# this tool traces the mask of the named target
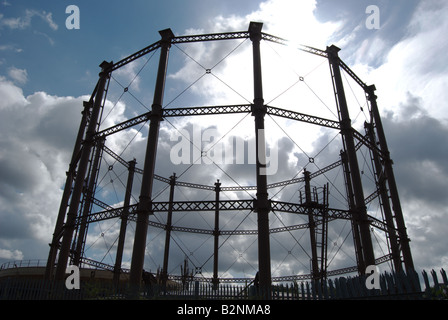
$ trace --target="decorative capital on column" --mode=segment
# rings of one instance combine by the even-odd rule
[[[170,185],[175,185],[177,177],[176,178],[176,173],[173,173],[172,177],[171,175],[170,178]]]
[[[376,89],[375,85],[371,85],[367,87],[366,90],[365,90],[368,96],[369,101],[376,100],[377,97],[374,92],[376,91]]]
[[[219,192],[221,190],[220,186],[221,188],[221,184],[219,178],[215,184],[215,191]]]
[[[330,45],[332,46],[327,47],[326,51],[328,54],[332,54],[336,56],[338,55],[338,53],[341,49],[334,45]]]
[[[251,41],[260,41],[261,39],[261,32],[263,25],[263,23],[255,22],[250,22],[249,28],[248,32],[249,31]]]
[[[171,41],[175,36],[171,29],[169,28],[167,29],[166,29],[159,31],[160,36],[161,34],[162,40],[162,41],[167,42],[171,42]]]
[[[101,67],[102,71],[100,74],[101,77],[101,73],[105,72],[106,73],[110,72],[109,71],[113,66],[113,62],[111,61],[112,62],[103,61],[99,66]]]

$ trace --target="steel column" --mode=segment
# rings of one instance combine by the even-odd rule
[[[93,105],[92,101],[86,102],[83,103],[84,109],[82,112],[82,116],[73,152],[69,168],[66,174],[67,176],[59,210],[58,216],[55,227],[52,241],[50,244],[50,249],[45,274],[45,279],[48,280],[52,278],[57,255],[59,241],[62,236],[64,222],[65,220],[73,183],[76,175],[76,170],[82,143],[86,129],[90,112]]]
[[[221,184],[218,180],[215,184],[215,225],[213,234],[214,236],[214,255],[213,274],[213,278],[212,282],[214,291],[218,289],[219,282],[218,275],[218,265],[219,243],[219,237],[220,233],[219,228],[219,207],[220,195],[221,187],[220,189]]]
[[[87,227],[87,217],[91,212],[92,204],[92,200],[94,196],[95,187],[97,182],[97,178],[100,165],[100,161],[105,140],[103,139],[96,141],[94,149],[94,159],[88,177],[88,185],[85,191],[84,196],[84,206],[82,209],[81,223],[78,232],[76,241],[73,243],[76,247],[72,261],[73,265],[79,266],[80,260],[83,253],[85,239]]]
[[[168,277],[168,266],[169,256],[170,244],[172,225],[173,199],[174,201],[174,192],[176,181],[176,174],[174,173],[170,178],[170,186],[169,205],[167,217],[166,228],[166,234],[164,254],[163,266],[161,278],[163,287],[165,288]]]
[[[327,47],[328,58],[332,74],[337,104],[339,108],[339,112],[341,127],[341,133],[343,137],[347,155],[353,187],[355,204],[355,211],[357,212],[361,237],[362,251],[366,265],[375,265],[375,261],[373,247],[370,233],[366,207],[364,199],[363,189],[357,157],[350,117],[345,96],[340,69],[340,60],[338,56],[338,52],[340,49],[333,45],[331,47]],[[366,270],[358,270],[363,274]]]
[[[269,214],[270,210],[267,189],[266,164],[265,136],[264,129],[264,117],[266,113],[266,106],[264,105],[262,79],[260,44],[262,37],[261,29],[263,24],[259,23],[251,22],[249,28],[250,38],[253,45],[253,61],[254,83],[254,102],[252,114],[255,118],[256,152],[256,167],[257,193],[256,208],[258,219],[258,242],[259,276],[259,285],[263,298],[270,298],[271,275],[270,254],[269,221]]]
[[[371,150],[371,152],[378,191],[380,197],[386,223],[388,229],[387,233],[389,240],[389,244],[393,262],[394,263],[395,271],[399,272],[403,270],[402,269],[399,250],[392,211],[390,205],[387,189],[386,182],[386,177],[379,157],[375,151]],[[365,122],[365,126],[366,132],[372,144],[376,144],[375,134],[373,128],[373,124]]]
[[[78,169],[69,208],[67,215],[67,219],[64,227],[62,243],[61,246],[56,271],[55,278],[58,282],[64,280],[74,230],[80,201],[84,185],[84,181],[88,166],[91,150],[94,143],[94,137],[97,127],[97,123],[102,105],[105,88],[109,75],[107,71],[112,64],[104,61],[100,66],[102,69],[93,107],[86,133],[86,135],[80,157]]]
[[[113,281],[116,286],[118,286],[120,278],[122,261],[123,254],[125,241],[126,232],[128,220],[130,200],[131,200],[133,183],[136,164],[136,159],[128,162],[128,178],[126,187],[126,191],[123,205],[124,209],[121,218],[120,230],[117,247],[116,257],[114,269],[114,276]]]
[[[162,38],[161,43],[161,51],[153,102],[150,118],[150,126],[142,180],[141,191],[139,200],[139,204],[131,265],[130,276],[130,283],[133,290],[139,288],[141,282],[143,269],[149,215],[152,214],[152,206],[151,202],[153,182],[160,123],[162,120],[162,107],[168,61],[169,51],[171,44],[171,39],[175,37],[170,28],[159,32]]]
[[[382,151],[385,155],[384,167],[385,173],[389,187],[389,190],[392,204],[392,208],[395,214],[395,219],[399,235],[399,242],[403,256],[403,260],[406,270],[414,270],[414,264],[409,244],[410,240],[408,237],[402,210],[395,178],[392,166],[393,163],[391,159],[382,123],[377,104],[375,92],[376,88],[372,85],[366,88],[366,92],[371,108],[370,112],[375,124],[379,144]]]
[[[366,270],[366,266],[364,260],[362,252],[362,248],[361,239],[359,228],[358,218],[355,212],[355,203],[352,184],[351,181],[351,177],[346,152],[342,150],[340,154],[343,167],[344,176],[346,187],[348,202],[349,209],[353,212],[351,220],[352,232],[354,243],[355,252],[358,270]]]
[[[321,252],[321,259],[320,274],[320,278],[322,281],[321,286],[327,277],[327,270],[328,260],[327,253],[328,245],[327,247],[328,241],[328,210],[327,212],[328,207],[329,197],[328,198],[329,192],[329,184],[327,183],[323,188],[323,194],[322,217],[322,229]]]
[[[313,275],[313,279],[319,279],[319,275],[318,256],[317,252],[316,229],[316,225],[314,219],[313,212],[313,208],[311,195],[310,176],[310,172],[304,169],[305,185],[305,205],[307,208],[310,236],[311,251],[312,255],[311,260],[311,264],[312,268],[311,273]]]

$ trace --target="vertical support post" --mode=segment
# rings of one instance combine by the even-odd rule
[[[83,188],[91,151],[94,141],[94,136],[96,132],[97,123],[102,105],[105,88],[109,75],[108,71],[112,64],[104,61],[100,66],[102,69],[93,107],[86,133],[86,137],[84,142],[84,146],[81,152],[76,180],[74,186],[66,221],[64,228],[64,232],[58,260],[55,277],[58,282],[64,280],[68,260],[70,252],[70,248],[71,244],[80,201]]]
[[[49,255],[47,262],[45,274],[45,279],[48,280],[52,279],[57,253],[59,240],[63,234],[63,227],[66,216],[68,206],[73,184],[75,178],[77,165],[79,158],[81,147],[89,117],[90,111],[93,105],[92,101],[86,102],[83,103],[84,109],[82,112],[82,116],[76,140],[68,172],[65,174],[67,175],[65,185],[57,219],[50,248]]]
[[[310,172],[304,169],[305,187],[305,205],[307,209],[309,224],[310,238],[312,258],[311,264],[312,268],[312,275],[314,280],[318,280],[319,278],[318,254],[317,253],[316,229],[316,227],[313,215],[313,208],[311,195],[310,176]]]
[[[327,267],[328,263],[327,259],[328,239],[328,203],[329,187],[328,189],[329,184],[327,183],[323,188],[323,201],[321,213],[322,215],[322,228],[321,251],[321,257],[320,276],[322,289],[327,278]]]
[[[361,240],[357,215],[354,213],[351,218],[352,232],[354,241],[355,251],[357,263],[358,270],[366,270],[366,266],[364,260],[362,252],[362,247]],[[347,156],[345,151],[341,151],[340,155],[343,167],[344,174],[347,192],[349,209],[354,212],[355,208],[355,203],[352,185],[351,180],[350,171],[348,163]]]
[[[121,220],[119,236],[118,240],[116,257],[115,261],[114,270],[114,276],[113,280],[114,284],[118,287],[120,278],[122,261],[127,226],[129,213],[129,207],[132,194],[132,189],[133,183],[136,164],[136,160],[134,159],[128,162],[128,177],[123,207],[124,207],[123,212],[121,216]]]
[[[144,261],[148,222],[149,214],[152,214],[152,206],[151,202],[153,182],[160,123],[162,120],[162,107],[168,61],[169,51],[171,44],[171,39],[175,37],[170,28],[159,32],[161,36],[161,51],[158,70],[152,108],[150,118],[150,125],[144,167],[138,211],[132,258],[131,262],[130,279],[131,290],[138,289],[141,283]]]
[[[391,159],[382,123],[377,104],[375,92],[376,88],[372,85],[366,88],[366,92],[368,99],[370,102],[371,114],[375,124],[379,145],[385,157],[384,168],[389,188],[390,195],[392,203],[392,208],[395,214],[395,218],[399,235],[399,241],[403,256],[403,261],[407,270],[414,270],[414,264],[409,244],[410,240],[408,237],[405,224],[402,210],[395,178],[392,166],[393,163]]]
[[[79,227],[78,237],[76,240],[76,248],[74,252],[73,261],[73,265],[79,266],[80,260],[83,252],[84,242],[85,237],[87,228],[87,217],[91,210],[92,204],[92,200],[97,180],[101,156],[102,156],[103,148],[105,141],[103,137],[102,139],[97,141],[94,150],[94,158],[88,178],[88,185],[85,191],[85,198],[83,210],[81,219],[81,223]]]
[[[261,64],[260,43],[262,36],[261,31],[263,24],[261,23],[251,22],[249,28],[250,38],[253,45],[253,60],[254,82],[254,103],[252,107],[252,114],[255,118],[256,152],[256,170],[257,190],[256,209],[258,217],[258,244],[259,266],[259,286],[263,298],[270,299],[271,274],[270,255],[269,215],[270,209],[267,190],[266,163],[265,137],[264,128],[264,117],[266,113],[266,106],[264,106]]]
[[[373,162],[375,169],[376,181],[378,190],[382,205],[388,231],[387,232],[393,261],[396,272],[401,272],[402,270],[400,255],[392,212],[388,196],[386,182],[386,177],[379,156],[375,150],[371,150]],[[372,145],[376,145],[375,133],[374,133],[372,124],[366,122],[365,127],[368,137]]]
[[[349,113],[345,96],[340,69],[338,53],[340,49],[333,45],[327,48],[328,57],[333,78],[333,80],[337,102],[339,109],[341,132],[344,140],[353,187],[355,206],[355,211],[357,212],[361,237],[362,251],[366,265],[375,265],[373,246],[370,233],[366,207],[364,197],[362,184],[354,140]],[[365,270],[358,270],[364,275]]]
[[[173,208],[174,192],[176,179],[176,175],[174,172],[170,179],[170,186],[169,205],[166,226],[166,232],[165,247],[164,254],[163,267],[161,276],[162,284],[163,288],[165,288],[168,277],[168,266],[169,256],[170,244],[172,225],[172,216]]]
[[[219,285],[218,272],[218,265],[219,243],[219,237],[220,233],[219,228],[219,204],[220,198],[221,184],[218,179],[215,185],[215,225],[213,235],[214,233],[214,255],[213,274],[213,278],[212,282],[213,286],[213,290],[217,290]]]

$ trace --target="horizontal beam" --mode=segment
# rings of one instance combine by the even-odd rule
[[[216,33],[212,34],[192,35],[178,36],[173,38],[171,41],[172,44],[183,43],[202,42],[211,41],[225,40],[240,39],[245,39],[249,38],[249,32],[230,32],[226,33]]]
[[[289,41],[279,37],[272,35],[264,33],[262,33],[262,39],[271,42],[287,46],[292,46],[293,44]],[[327,58],[328,56],[327,52],[322,50],[318,49],[308,46],[302,45],[298,45],[297,49],[323,57]]]
[[[135,60],[136,60],[149,53],[160,48],[161,44],[161,41],[158,41],[135,53],[127,57],[112,65],[112,67],[108,70],[106,71],[110,72],[114,71],[126,65]]]
[[[206,229],[192,228],[176,226],[171,226],[171,231],[175,231],[180,232],[201,234],[214,235],[215,231],[211,229]],[[257,235],[259,230],[240,230],[237,229],[233,230],[219,230],[219,236],[225,236],[248,235]],[[309,228],[309,223],[305,223],[301,224],[270,229],[269,232],[270,234],[281,233],[281,232],[305,229]],[[166,225],[158,222],[149,221],[148,225],[157,228],[162,229],[166,229]],[[137,217],[128,219],[130,220],[135,221]]]
[[[251,111],[251,104],[245,105],[239,105],[217,106],[211,106],[189,107],[177,108],[163,109],[162,117],[196,116],[204,115],[225,114],[248,113]],[[132,127],[149,120],[152,112],[148,112],[130,119],[98,132],[94,138],[97,139],[105,137],[114,134]]]
[[[308,215],[309,206],[302,204],[285,202],[275,201],[271,201],[271,207],[273,211],[286,212],[291,213]],[[349,220],[352,216],[352,211],[348,210],[329,208],[322,208],[322,210],[314,210],[320,214],[313,214],[318,217],[322,216],[321,211],[325,211],[327,215],[328,219],[332,220],[337,219],[342,219]]]
[[[125,167],[129,169],[129,163],[122,158],[117,154],[109,148],[107,146],[103,145],[103,151],[107,153],[109,155],[114,159]]]
[[[196,116],[207,115],[230,114],[247,113],[251,112],[252,105],[248,104],[244,104],[242,105],[210,106],[190,107],[177,108],[163,109],[162,117]],[[281,117],[331,128],[336,129],[341,129],[338,121],[331,120],[306,114],[296,112],[274,107],[267,106],[267,113],[273,115]],[[149,120],[151,112],[145,113],[111,127],[98,132],[95,136],[95,139],[102,138],[129,128]]]
[[[303,281],[310,280],[313,278],[313,274],[299,274],[301,275],[280,276],[276,277],[272,277],[272,282],[280,282]],[[331,270],[326,273],[328,277],[346,274],[355,272],[359,271],[357,266],[353,266],[339,269]],[[219,278],[219,283],[243,283],[247,284],[254,280],[253,278]],[[392,256],[389,254],[374,260],[376,265],[383,263],[392,259]],[[192,281],[207,282],[212,283],[213,278],[202,277],[190,277],[189,280]],[[181,281],[185,279],[184,277],[175,275],[169,275],[168,278],[175,281]]]
[[[179,186],[207,190],[214,191],[216,187],[207,185],[197,184],[187,182],[183,182],[176,180],[174,185]],[[297,178],[273,183],[267,185],[267,189],[275,188],[298,183],[304,182],[304,177]],[[310,174],[310,178],[314,178],[337,167],[341,165],[341,159],[317,171]],[[127,168],[129,168],[129,163],[122,158],[108,147],[104,145],[103,150],[118,162]],[[255,186],[232,186],[228,187],[221,187],[220,190],[223,191],[246,191],[255,190],[258,188]],[[171,180],[167,178],[156,175],[153,177],[157,180],[170,184]],[[139,168],[135,168],[135,172],[142,174],[143,170]]]
[[[150,117],[151,113],[152,112],[148,112],[146,113],[130,119],[116,125],[103,130],[96,133],[94,137],[95,140],[114,134],[123,130],[127,129],[144,122],[148,121]]]
[[[173,212],[180,211],[180,212],[203,211],[215,211],[217,208],[219,211],[248,210],[254,210],[254,200],[252,199],[250,200],[235,200],[219,201],[219,205],[216,209],[216,201],[182,201],[184,202],[173,201]],[[169,208],[170,202],[152,202],[152,212],[167,212]]]
[[[196,35],[191,35],[177,36],[171,39],[172,44],[201,42],[225,40],[240,39],[247,39],[250,37],[250,33],[246,31],[241,32],[236,32],[220,33]],[[158,49],[161,45],[161,41],[157,41],[142,49],[113,64],[107,72],[112,72]],[[288,41],[279,37],[263,33],[262,34],[262,39],[268,41],[284,45],[289,45]],[[327,57],[327,53],[325,51],[307,46],[301,45],[298,48],[303,51],[318,55],[323,57]]]
[[[205,115],[226,114],[247,113],[251,112],[251,104],[244,104],[242,105],[236,105],[214,106],[187,107],[177,108],[163,109],[163,117],[193,116],[198,115]]]
[[[187,201],[179,202],[173,201],[172,212],[203,212],[207,211],[211,212],[216,210],[216,201]],[[119,218],[124,214],[125,207],[114,208],[94,202],[107,210],[89,214],[87,217],[87,223],[91,223],[115,218]],[[272,211],[284,212],[298,214],[309,215],[308,206],[296,203],[290,203],[270,200]],[[254,200],[230,200],[219,202],[219,211],[246,211],[248,210],[255,211]],[[352,219],[352,212],[349,210],[330,208],[315,209],[313,215],[318,218],[321,217],[324,211],[327,216],[328,221],[340,219],[347,220]],[[168,212],[170,203],[168,202],[152,202],[152,212]],[[368,220],[371,225],[381,230],[389,232],[390,230],[384,222],[368,215]],[[208,230],[180,227],[173,227],[174,231],[208,234],[213,234],[214,230]],[[244,235],[257,234],[254,230],[243,230],[237,231],[221,231],[220,235],[237,235],[246,234]],[[273,229],[269,232],[274,233],[293,230],[307,228],[307,225],[298,225]],[[138,203],[128,207],[128,219],[134,220],[137,213]],[[158,228],[166,228],[164,224],[153,222],[149,224]],[[81,224],[81,217],[77,217],[76,225]]]
[[[314,276],[311,274],[302,274],[300,275],[294,275],[286,276],[272,277],[272,282],[299,281],[310,280]],[[114,272],[114,266],[106,264],[102,262],[96,261],[90,258],[82,257],[81,262],[86,265],[92,266],[96,268]],[[339,269],[331,270],[327,272],[327,276],[331,277],[332,276],[340,275],[359,271],[356,266],[351,266],[353,267],[348,267]],[[250,283],[254,278],[219,278],[219,283]],[[392,260],[392,254],[388,254],[375,259],[375,264],[378,265],[388,261]],[[214,279],[201,276],[197,278],[195,277],[189,278],[189,280],[194,281],[206,282],[210,282]],[[170,275],[167,277],[171,280],[181,281],[185,279],[182,275]],[[121,272],[124,273],[129,273],[130,270],[122,267]]]
[[[172,206],[172,212],[191,212],[216,211],[216,201],[173,201]],[[238,211],[251,210],[256,211],[255,201],[252,199],[250,200],[235,200],[219,201],[218,211]],[[308,214],[308,208],[306,205],[275,201],[270,201],[271,207],[273,211],[286,212],[297,214]],[[125,207],[120,207],[89,214],[87,217],[87,222],[90,223],[120,217],[124,212]],[[326,211],[331,219],[349,219],[351,214],[350,210],[346,210],[327,208]],[[151,212],[169,212],[170,202],[153,202],[152,205]],[[129,215],[137,214],[138,204],[135,204],[127,207]],[[320,214],[315,215],[320,216]]]
[[[215,201],[186,201],[180,202],[174,201],[172,211],[175,212],[208,211],[215,211]],[[254,204],[253,206],[254,199],[250,200],[239,200],[219,201],[219,211],[228,211],[253,210]],[[91,223],[120,217],[124,214],[125,207],[120,207],[89,214],[87,217],[87,223]],[[168,212],[170,203],[168,202],[152,202],[152,207],[150,211],[154,213],[157,212]],[[138,207],[138,203],[127,207],[129,216],[137,213]],[[78,217],[76,224],[79,225],[81,222],[81,217]]]
[[[197,35],[192,35],[178,36],[171,39],[171,44],[213,41],[237,39],[247,39],[250,37],[250,33],[246,31],[241,32],[235,32],[221,33]],[[161,45],[161,41],[157,41],[141,50],[113,64],[107,72],[111,72],[116,70],[158,49]],[[328,59],[328,53],[323,50],[304,45],[298,45],[297,49],[309,53],[323,57]],[[367,85],[341,60],[339,60],[340,67],[345,71],[365,90],[367,89]],[[271,42],[287,46],[292,44],[289,41],[273,35],[262,33],[262,39]]]
[[[270,106],[267,106],[267,112],[268,114],[299,121],[313,124],[330,128],[335,129],[340,129],[340,122],[332,120],[314,116],[283,109]]]
[[[366,91],[367,91],[368,86],[347,66],[342,60],[339,60],[339,64],[342,69],[347,72],[350,76],[357,84]]]

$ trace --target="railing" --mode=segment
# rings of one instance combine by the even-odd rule
[[[36,259],[32,260],[18,260],[14,261],[6,262],[1,265],[0,266],[0,270],[3,270],[15,268],[34,267],[45,267],[47,262],[46,260],[39,260]]]

